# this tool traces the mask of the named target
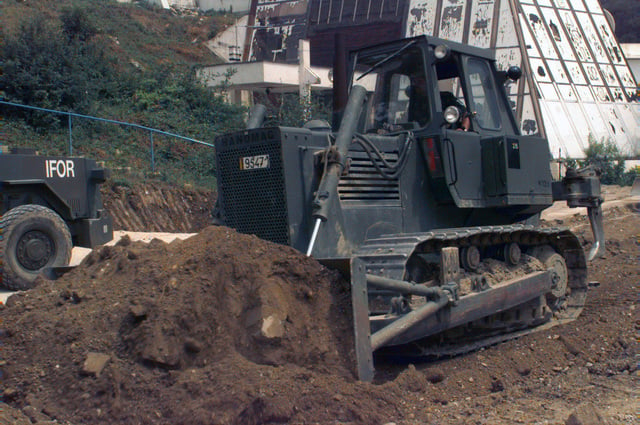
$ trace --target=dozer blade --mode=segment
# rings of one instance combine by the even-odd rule
[[[467,295],[453,302],[445,298],[430,302],[404,315],[395,315],[369,316],[367,292],[367,285],[376,284],[376,276],[368,276],[365,271],[364,261],[355,257],[352,261],[352,300],[357,364],[359,380],[371,381],[374,375],[373,352],[382,347],[406,344],[485,317],[488,312],[497,313],[505,311],[533,300],[550,291],[552,284],[552,275],[549,271],[532,273],[523,277],[504,282],[484,291]],[[411,291],[410,284],[395,280],[397,287],[406,286],[402,289],[407,292]],[[415,285],[415,295],[421,295],[425,288],[421,285]]]
[[[370,381],[374,375],[373,354],[425,358],[456,355],[512,339],[532,332],[575,320],[584,306],[587,290],[585,254],[577,237],[567,229],[539,228],[528,225],[510,225],[438,230],[424,233],[389,235],[367,241],[351,260],[351,287],[358,375],[361,380]],[[487,261],[476,265],[478,269],[469,272],[469,259],[465,256],[464,269],[459,266],[460,248],[475,245],[482,249]],[[521,260],[508,259],[497,248],[517,244],[526,251]],[[519,271],[523,274],[507,272],[503,280],[492,278],[490,283],[484,276],[501,262],[505,270]]]
[[[368,301],[367,284],[366,275],[365,262],[359,258],[353,258],[351,261],[351,280],[352,304],[354,327],[356,358],[358,377],[361,381],[369,382],[373,380],[374,374],[373,351],[371,346]]]

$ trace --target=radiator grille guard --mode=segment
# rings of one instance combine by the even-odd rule
[[[217,174],[220,205],[223,211],[225,224],[242,233],[255,235],[263,239],[281,244],[290,245],[285,186],[282,159],[280,131],[276,128],[267,128],[240,132],[216,138]],[[266,157],[269,166],[264,167]]]
[[[341,177],[338,188],[340,200],[346,202],[355,202],[359,201],[364,202],[368,205],[374,204],[379,206],[384,205],[397,206],[401,206],[401,198],[398,178],[385,178],[375,167],[373,161],[377,163],[379,167],[384,168],[382,162],[377,158],[372,160],[365,152],[349,151],[350,161],[349,171],[348,175]],[[392,153],[383,153],[383,158],[390,164],[395,165],[398,161],[398,154],[394,152]]]

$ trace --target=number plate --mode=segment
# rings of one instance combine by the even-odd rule
[[[269,168],[269,155],[259,155],[255,156],[241,157],[240,159],[240,170],[248,170]]]

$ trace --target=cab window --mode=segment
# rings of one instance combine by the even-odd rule
[[[354,79],[354,84],[363,85],[368,91],[373,92],[369,97],[365,122],[365,131],[382,132],[397,131],[415,128],[426,124],[430,115],[429,105],[426,99],[418,104],[415,100],[415,96],[420,88],[415,87],[421,75],[424,84],[424,69],[422,51],[417,48],[410,48],[394,57],[391,51],[391,60],[386,60],[389,55],[375,55],[359,58]],[[358,73],[366,75],[360,78]]]
[[[453,54],[446,60],[438,62],[434,65],[438,83],[439,98],[442,112],[453,106],[457,108],[460,115],[457,122],[447,124],[447,128],[452,129],[468,131],[474,131],[470,117],[470,111],[465,97],[466,91],[462,79],[459,64],[461,58],[457,55]]]
[[[488,63],[474,58],[469,58],[467,62],[469,91],[470,99],[470,109],[478,125],[484,129],[493,130],[498,130],[501,126],[495,87],[493,83],[492,74]]]

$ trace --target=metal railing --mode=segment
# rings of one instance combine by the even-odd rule
[[[185,141],[210,147],[214,147],[214,145],[206,142],[153,128],[133,123],[109,119],[102,118],[86,115],[70,112],[61,111],[26,105],[0,100],[0,105],[8,106],[66,116],[68,121],[69,138],[68,149],[69,155],[73,155],[73,119],[78,118],[90,120],[127,127],[129,127],[148,132],[150,143],[150,159],[152,172],[155,172],[155,149],[153,135],[156,134],[177,138]]]

